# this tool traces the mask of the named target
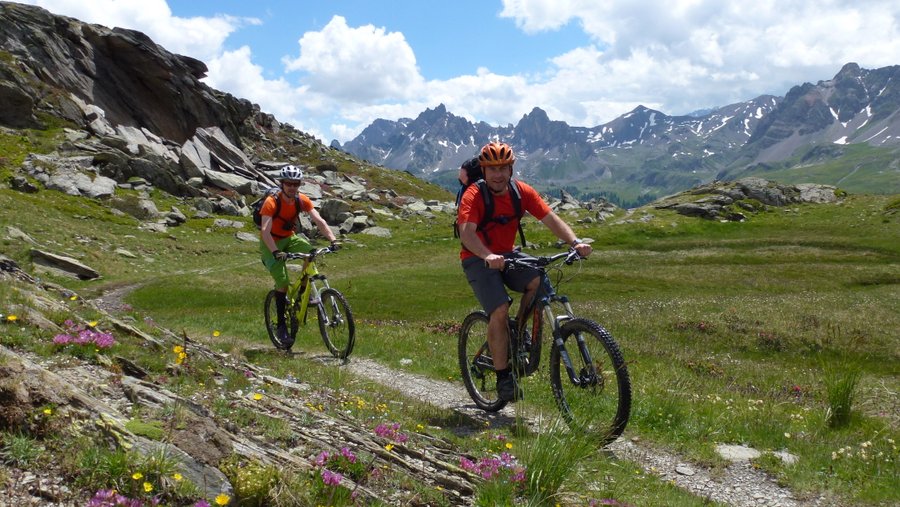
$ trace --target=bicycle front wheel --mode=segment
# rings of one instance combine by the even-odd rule
[[[488,346],[487,333],[489,318],[484,312],[478,311],[468,315],[463,322],[458,339],[458,358],[463,382],[470,396],[478,407],[489,412],[494,412],[503,408],[508,402],[499,399],[496,384],[496,372]]]
[[[597,440],[602,445],[607,445],[623,433],[629,418],[631,401],[631,385],[626,365],[618,346],[608,331],[594,321],[578,318],[565,323],[560,330],[565,349],[572,363],[574,381],[565,366],[559,347],[555,346],[551,349],[550,377],[554,395],[561,413],[572,429]]]
[[[326,348],[336,357],[340,359],[345,359],[349,357],[355,344],[355,326],[351,310],[343,294],[332,288],[326,288],[320,294],[321,302],[316,306],[320,332]]]
[[[264,304],[264,316],[267,333],[271,341],[276,348],[280,350],[286,350],[290,348],[285,346],[278,338],[277,330],[278,314],[276,300],[276,290],[271,290],[266,296]],[[290,342],[293,343],[299,327],[294,308],[287,304],[286,312],[289,316],[286,320],[286,324]]]

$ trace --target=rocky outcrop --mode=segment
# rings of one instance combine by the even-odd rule
[[[31,257],[36,269],[41,270],[41,269],[48,270],[77,278],[83,280],[88,280],[95,279],[100,277],[100,273],[96,270],[69,256],[57,254],[38,249],[31,249]]]
[[[783,207],[791,204],[808,203],[836,203],[844,193],[833,186],[807,183],[794,185],[786,185],[755,177],[747,177],[734,182],[715,182],[697,187],[681,194],[662,200],[653,206],[657,209],[671,209],[683,215],[712,219],[732,221],[742,221],[748,218],[746,214],[765,210],[768,207]]]
[[[205,64],[195,59],[170,53],[140,32],[118,28],[111,29],[52,14],[39,7],[0,2],[0,50],[16,61],[16,72],[6,72],[5,86],[0,87],[3,103],[15,104],[18,114],[8,116],[30,120],[36,103],[33,91],[41,89],[36,83],[52,86],[102,110],[107,121],[113,124],[147,129],[158,136],[181,143],[193,136],[198,127],[219,125],[234,139],[240,138],[238,125],[256,112],[250,103],[213,90],[199,81],[207,71]],[[57,96],[54,101],[60,115],[81,123],[81,110],[68,96]]]

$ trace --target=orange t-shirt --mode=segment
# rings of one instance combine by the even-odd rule
[[[277,195],[281,203],[279,211],[279,215],[275,218],[276,204],[274,195],[267,197],[260,210],[260,215],[273,217],[271,233],[274,239],[279,240],[294,234],[294,223],[300,211],[309,212],[314,208],[312,202],[306,195],[298,194],[298,198],[301,210],[297,211],[297,200],[287,198],[280,191]]]
[[[493,253],[502,254],[513,250],[518,229],[518,220],[513,219],[504,224],[494,221],[488,222],[484,230],[478,231],[478,236]],[[469,223],[480,224],[486,210],[478,184],[472,184],[465,191],[460,201],[458,212],[457,224]],[[521,208],[523,212],[527,212],[540,221],[552,211],[534,188],[520,181],[514,181],[518,186],[521,197]],[[494,195],[494,217],[515,217],[515,211],[512,200],[511,190],[500,196]],[[460,259],[464,260],[475,255],[463,247],[460,253]],[[490,244],[485,238],[490,237]]]

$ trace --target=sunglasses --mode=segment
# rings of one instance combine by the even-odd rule
[[[294,187],[299,187],[302,183],[298,181],[282,181],[283,186]]]

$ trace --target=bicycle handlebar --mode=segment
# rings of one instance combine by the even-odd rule
[[[330,253],[335,253],[337,250],[330,246],[329,247],[325,247],[311,250],[309,253],[295,253],[291,252],[287,253],[286,260],[306,259],[313,260],[318,256]]]
[[[583,259],[574,248],[570,248],[567,252],[563,252],[549,256],[530,257],[522,258],[514,258],[506,259],[504,269],[531,268],[538,269],[542,269],[549,265],[562,259],[565,264],[570,265],[577,260]]]

